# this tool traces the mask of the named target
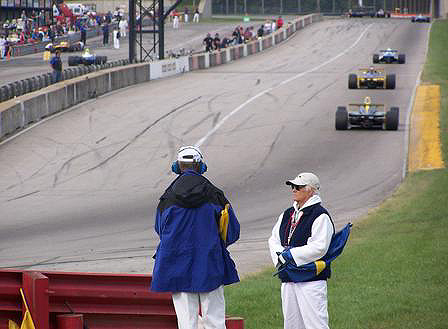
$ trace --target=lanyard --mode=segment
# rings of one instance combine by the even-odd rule
[[[290,241],[297,225],[298,225],[301,217],[302,217],[303,213],[302,211],[294,211],[294,212],[291,216],[290,223],[291,223],[288,236],[288,240],[287,242],[289,246],[290,242]]]

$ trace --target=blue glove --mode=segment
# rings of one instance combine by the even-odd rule
[[[278,268],[288,263],[292,263],[295,264],[293,258],[289,249],[286,249],[282,252],[277,252],[278,258],[278,262],[276,267]]]

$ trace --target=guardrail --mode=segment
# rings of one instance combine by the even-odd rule
[[[22,288],[36,329],[68,329],[66,317],[75,314],[81,315],[81,321],[90,329],[116,329],[125,328],[166,329],[177,328],[177,320],[170,293],[158,293],[150,291],[151,276],[134,274],[87,273],[17,271],[7,271],[0,271],[0,329],[8,329],[8,321],[12,320],[20,325],[23,315],[23,307],[19,288]],[[244,323],[242,318],[232,317],[227,317],[226,324],[228,329],[244,329]]]

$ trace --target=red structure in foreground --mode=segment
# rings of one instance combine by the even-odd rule
[[[150,291],[151,276],[147,275],[114,274],[106,273],[82,273],[19,271],[7,270],[0,272],[0,329],[8,329],[8,320],[13,320],[20,326],[24,310],[20,290],[23,289],[36,329],[82,329],[84,325],[89,329],[122,329],[126,328],[165,329],[177,328],[177,321],[170,293],[156,293]],[[228,329],[244,329],[244,322],[242,318],[227,317],[226,324]]]

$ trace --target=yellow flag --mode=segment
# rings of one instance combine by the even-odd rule
[[[35,328],[30,311],[29,311],[25,298],[22,288],[20,288],[20,292],[26,309],[20,328],[21,329],[35,329]]]
[[[35,329],[34,323],[33,323],[30,311],[28,309],[25,313],[20,329]]]
[[[9,320],[8,323],[8,329],[19,329],[19,328],[18,324],[14,321],[13,320]]]

